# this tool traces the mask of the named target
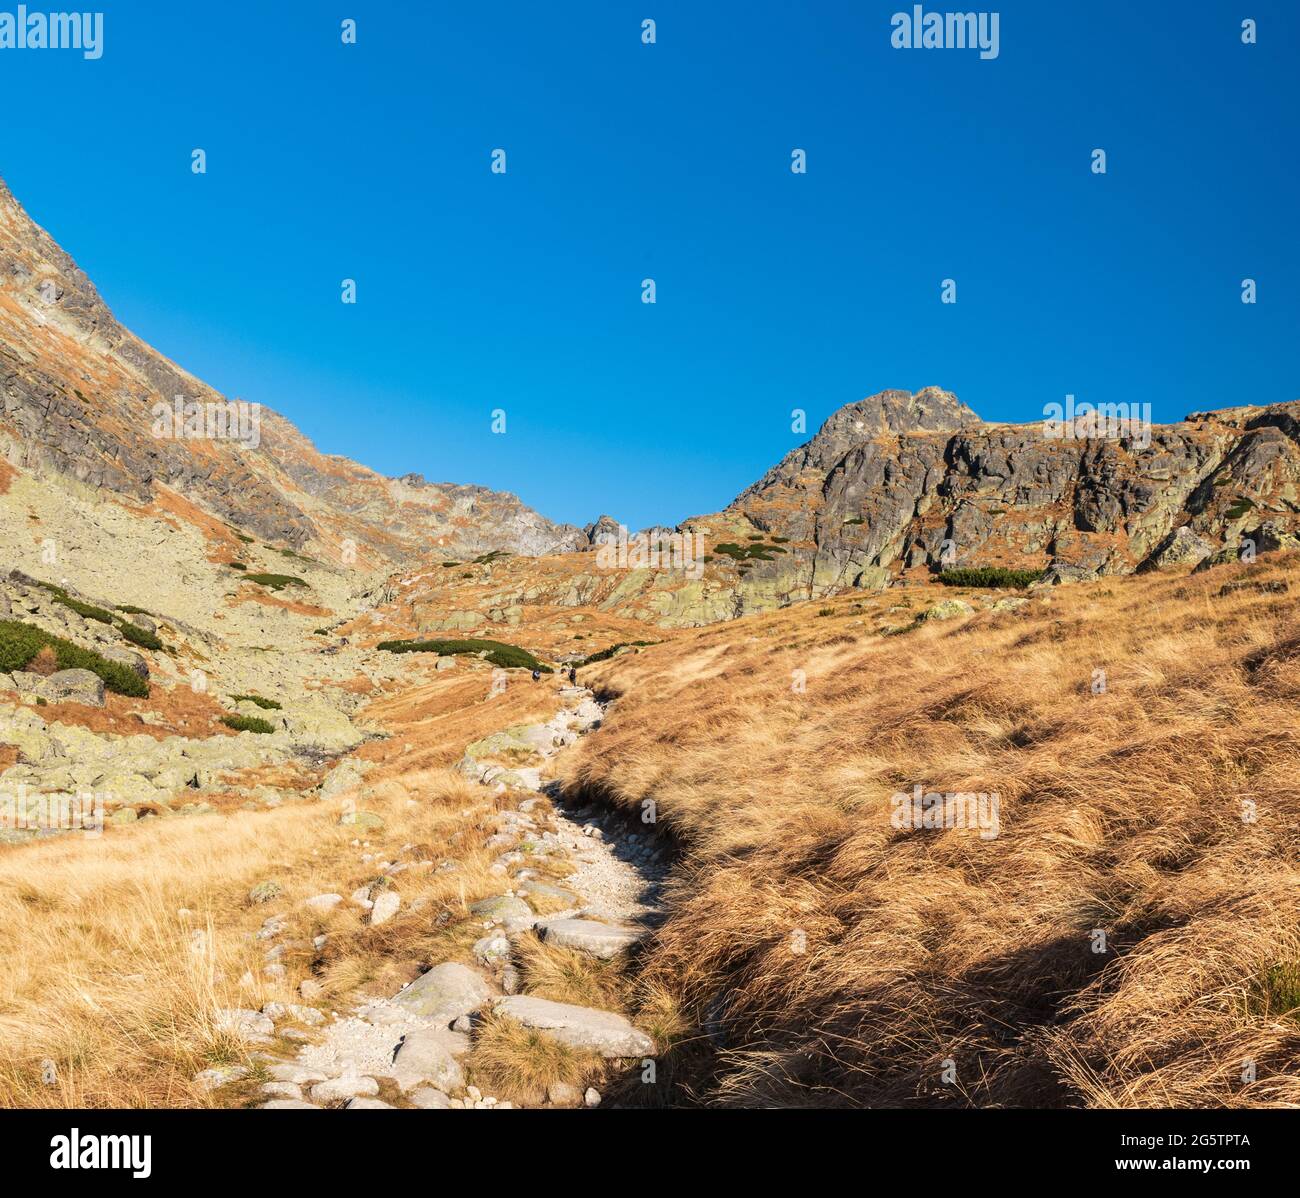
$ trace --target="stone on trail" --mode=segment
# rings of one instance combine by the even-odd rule
[[[528,879],[516,887],[523,894],[558,901],[570,906],[578,906],[580,901],[578,895],[571,891],[544,881],[533,879]]]
[[[392,1075],[404,1092],[426,1085],[431,1085],[440,1091],[456,1091],[462,1089],[465,1083],[464,1074],[450,1047],[452,1040],[458,1034],[439,1029],[418,1029],[407,1033],[394,1057]]]
[[[312,1087],[311,1096],[317,1102],[335,1101],[363,1096],[370,1097],[378,1094],[378,1085],[374,1078],[367,1076],[354,1075],[332,1079],[318,1083]]]
[[[478,918],[499,921],[506,925],[507,931],[521,931],[533,926],[537,921],[537,916],[525,901],[516,897],[502,895],[482,900],[473,904],[469,908],[470,913]]]
[[[375,1098],[361,1096],[353,1098],[346,1103],[345,1109],[396,1109],[389,1104]]]
[[[266,1110],[281,1109],[322,1109],[304,1100],[286,1099],[274,1099],[260,1105],[260,1109]]]
[[[270,1098],[293,1099],[302,1100],[302,1093],[300,1085],[290,1082],[274,1081],[261,1085],[261,1093]]]
[[[210,1068],[202,1071],[195,1075],[193,1082],[205,1090],[211,1091],[244,1078],[249,1072],[246,1067],[235,1065],[227,1065]]]
[[[444,1092],[430,1087],[420,1087],[410,1092],[407,1097],[414,1107],[421,1109],[450,1109],[452,1100]]]
[[[305,900],[302,905],[316,913],[325,914],[329,913],[343,900],[341,895],[334,893],[326,893],[314,896]]]
[[[456,962],[445,962],[432,968],[393,997],[392,1002],[415,1014],[450,1024],[453,1020],[478,1010],[497,993],[497,988],[475,970]]]
[[[547,1100],[550,1105],[558,1107],[576,1107],[582,1104],[584,1098],[580,1089],[576,1086],[566,1082],[554,1082],[549,1085],[547,1091]]]
[[[610,959],[642,938],[644,932],[639,929],[617,926],[597,921],[572,918],[564,918],[549,921],[538,925],[546,942],[561,947],[574,949],[602,959]]]
[[[485,966],[492,968],[505,964],[509,961],[512,951],[511,943],[507,937],[498,934],[484,937],[479,940],[473,945],[472,952],[475,959]]]
[[[498,998],[493,1005],[494,1011],[544,1035],[577,1050],[595,1052],[609,1058],[638,1057],[652,1054],[655,1046],[649,1036],[635,1028],[626,1018],[614,1012],[555,1002],[530,996],[516,995]]]
[[[270,1002],[263,1005],[262,1013],[277,1022],[290,1020],[314,1026],[324,1023],[325,1017],[323,1013],[316,1008],[289,1003]]]

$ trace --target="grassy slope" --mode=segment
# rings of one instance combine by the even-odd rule
[[[584,671],[584,681],[620,694],[604,726],[569,758],[569,778],[632,806],[650,798],[686,847],[666,926],[644,961],[643,983],[664,989],[702,1029],[665,1063],[683,1098],[741,1104],[1245,1106],[1300,1104],[1300,1028],[1295,981],[1300,954],[1300,619],[1295,602],[1300,566],[1293,558],[1181,577],[1123,578],[1056,590],[1047,604],[876,636],[954,591],[945,587],[834,601],[832,617],[815,619],[813,605],[700,631]],[[1004,826],[993,841],[960,831],[896,832],[889,823],[889,796],[918,782],[928,790],[998,792]],[[1227,580],[1288,579],[1293,593],[1217,592]],[[792,671],[806,671],[807,693],[791,692]],[[1106,930],[1108,952],[1091,951],[1096,928]],[[1242,821],[1242,799],[1256,803],[1257,823]],[[1094,670],[1106,671],[1106,693],[1093,694]],[[953,1085],[940,1077],[946,1060],[956,1063]],[[1258,1080],[1240,1078],[1249,1059]]]

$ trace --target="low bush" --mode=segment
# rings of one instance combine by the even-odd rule
[[[7,672],[24,669],[43,647],[50,647],[54,653],[59,669],[87,669],[99,676],[110,691],[134,697],[148,697],[148,684],[128,666],[108,659],[34,626],[15,621],[0,620],[0,670]]]
[[[261,734],[269,734],[275,731],[274,726],[262,718],[237,715],[229,715],[222,718],[221,723],[237,731],[246,731]]]
[[[282,706],[279,702],[254,694],[237,694],[229,697],[236,702],[244,701],[250,702],[265,710],[281,710]]]
[[[1038,580],[1043,575],[1041,570],[1020,570],[1001,567],[972,567],[943,570],[937,577],[937,581],[944,585],[953,586],[999,588],[1023,588]]]
[[[502,668],[518,668],[553,673],[552,667],[543,664],[528,651],[519,647],[492,640],[470,638],[454,640],[397,640],[381,642],[378,646],[380,650],[397,653],[416,652],[430,652],[445,656],[486,653],[486,660]]]
[[[307,587],[307,582],[295,576],[272,573],[253,573],[245,575],[248,580],[271,589],[278,591],[287,586]]]
[[[163,642],[152,632],[127,621],[119,621],[116,625],[117,629],[127,640],[136,645],[151,650],[162,650],[164,646]]]

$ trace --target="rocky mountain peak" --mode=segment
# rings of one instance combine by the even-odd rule
[[[738,498],[743,499],[778,483],[788,483],[806,470],[828,471],[855,446],[882,436],[905,436],[914,434],[952,432],[982,424],[980,417],[952,393],[932,385],[913,393],[895,389],[885,390],[839,408],[828,418],[810,441],[792,452]]]

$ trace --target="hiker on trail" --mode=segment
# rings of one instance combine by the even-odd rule
[[[568,675],[570,685],[576,685],[576,667],[571,666],[569,670]]]
[[[535,682],[540,679],[540,670],[535,668],[532,672],[532,680]]]

